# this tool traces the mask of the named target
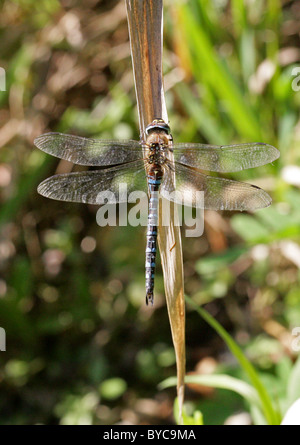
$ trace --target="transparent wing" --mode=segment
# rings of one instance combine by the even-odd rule
[[[36,138],[34,142],[35,146],[41,150],[49,154],[72,162],[76,164],[92,166],[106,166],[119,164],[125,162],[129,162],[142,159],[143,155],[141,146],[139,142],[132,140],[120,141],[100,140],[87,138],[59,133],[46,133]]]
[[[38,187],[38,192],[42,195],[49,198],[64,201],[94,204],[102,204],[105,202],[113,203],[122,202],[127,202],[128,194],[134,191],[141,191],[147,193],[147,183],[143,161],[127,163],[125,165],[92,171],[78,172],[56,175],[46,179]]]
[[[274,147],[270,145],[262,143],[256,143],[220,146],[200,144],[180,143],[173,145],[174,160],[182,164],[208,171],[221,172],[233,172],[259,166],[272,162],[280,156],[280,152]]]
[[[253,185],[232,180],[208,176],[194,169],[176,163],[175,169],[176,175],[176,188],[174,185],[171,169],[166,168],[160,192],[163,197],[180,204],[183,203],[188,206],[214,210],[228,210],[253,211],[261,208],[268,207],[271,203],[271,198],[265,191]],[[202,195],[196,192],[204,192]]]

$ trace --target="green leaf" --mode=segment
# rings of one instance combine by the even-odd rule
[[[300,399],[300,356],[299,356],[292,369],[289,379],[287,390],[287,408],[291,406],[299,397]]]
[[[103,398],[110,400],[114,400],[118,398],[123,395],[127,388],[127,384],[126,383],[123,379],[115,377],[117,378],[114,378],[108,379],[102,382],[99,388],[100,393]]]
[[[197,262],[196,267],[197,272],[204,275],[214,273],[223,268],[228,266],[238,259],[238,258],[249,250],[245,247],[236,247],[227,250],[224,252],[217,255],[211,255],[207,257],[203,258]]]
[[[203,417],[201,412],[197,410],[194,412],[192,416],[189,416],[186,412],[185,407],[183,407],[182,414],[182,422],[180,422],[179,405],[178,398],[176,398],[174,402],[174,406],[173,410],[174,416],[175,419],[177,424],[190,425],[203,425]],[[177,382],[177,379],[175,378],[174,377],[175,384],[176,386]],[[174,386],[175,385],[170,385],[170,386]]]
[[[270,233],[270,229],[263,224],[257,219],[249,215],[243,215],[236,215],[231,218],[231,224],[236,233],[242,238],[246,241],[253,243],[256,242],[263,242],[269,239]]]

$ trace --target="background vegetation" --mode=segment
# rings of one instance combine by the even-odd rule
[[[171,423],[175,389],[158,390],[157,384],[175,374],[175,362],[164,297],[161,271],[158,260],[155,307],[147,308],[144,302],[144,228],[122,227],[99,228],[96,223],[96,207],[56,202],[37,196],[36,187],[40,181],[54,173],[71,171],[72,165],[43,154],[33,147],[33,138],[46,131],[58,131],[103,138],[138,138],[138,125],[124,1],[106,0],[0,0],[0,66],[6,69],[7,91],[0,93],[0,323],[7,333],[7,352],[0,352],[0,424],[56,424]],[[164,62],[167,103],[174,140],[221,144],[260,141],[275,145],[281,152],[281,158],[272,165],[230,175],[234,179],[247,180],[262,187],[272,195],[274,205],[253,215],[227,212],[205,212],[205,236],[183,240],[186,293],[199,305],[206,304],[206,308],[236,340],[257,369],[276,406],[283,413],[300,394],[297,354],[293,349],[292,329],[300,325],[300,224],[299,161],[300,126],[299,115],[300,93],[291,88],[299,85],[291,70],[300,65],[299,35],[300,29],[300,5],[298,1],[260,0],[190,0],[186,2],[165,0],[165,39]],[[187,370],[192,374],[204,375],[217,372],[246,380],[241,369],[221,338],[189,306],[187,314]],[[205,424],[246,423],[256,421],[248,402],[234,392],[190,384],[187,390],[187,409],[202,411]]]

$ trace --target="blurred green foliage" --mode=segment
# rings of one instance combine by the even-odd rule
[[[144,228],[125,227],[99,228],[96,223],[96,207],[50,201],[37,195],[36,187],[41,180],[56,172],[69,172],[73,166],[39,152],[33,146],[33,138],[46,131],[59,131],[95,137],[123,139],[139,137],[124,1],[39,0],[3,0],[1,4],[0,27],[0,66],[6,70],[7,91],[0,94],[0,323],[7,333],[7,352],[0,352],[0,424],[55,424],[172,423],[174,389],[157,390],[157,383],[175,374],[175,361],[164,299],[161,269],[158,265],[154,309],[144,307]],[[167,106],[175,140],[224,144],[257,140],[275,145],[281,152],[281,158],[272,165],[230,175],[234,179],[249,181],[265,188],[273,197],[273,206],[254,215],[206,212],[204,236],[199,239],[184,239],[186,293],[198,304],[207,303],[207,309],[241,345],[274,399],[283,400],[289,387],[283,412],[290,406],[297,391],[299,360],[293,365],[298,354],[291,349],[293,326],[300,326],[300,212],[299,179],[285,168],[299,165],[299,116],[300,94],[292,89],[292,69],[300,64],[299,43],[300,8],[298,1],[258,0],[243,2],[236,0],[203,0],[177,1],[165,0],[164,63]],[[241,371],[221,340],[194,312],[189,310],[187,316],[187,370],[206,374],[206,359],[214,360],[216,367],[211,371],[242,378]],[[207,391],[194,386],[187,389],[187,406],[202,412],[205,424],[221,424],[234,413],[250,409],[239,396],[224,390]]]

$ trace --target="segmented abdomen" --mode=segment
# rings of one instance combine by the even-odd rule
[[[155,171],[148,174],[148,182],[150,195],[149,199],[148,214],[147,241],[146,248],[146,263],[145,267],[146,271],[146,304],[150,303],[153,304],[154,279],[155,277],[156,253],[157,237],[158,214],[159,197],[158,192],[161,183],[162,175],[162,171]]]

